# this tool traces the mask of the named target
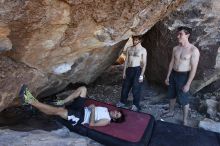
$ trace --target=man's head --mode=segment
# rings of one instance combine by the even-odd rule
[[[134,36],[132,36],[133,44],[135,46],[140,43],[142,42],[142,36],[138,35]]]
[[[125,120],[125,116],[122,110],[114,110],[110,111],[111,122],[120,123],[124,122]]]
[[[192,30],[191,28],[185,26],[181,26],[177,28],[177,36],[179,43],[184,43],[186,40],[187,42],[191,34]]]

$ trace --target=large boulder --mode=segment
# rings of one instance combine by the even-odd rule
[[[61,90],[70,83],[82,82],[87,84],[93,81],[108,67],[117,59],[130,35],[135,34],[142,34],[146,32],[157,22],[181,5],[186,0],[176,0],[172,1],[168,0],[113,0],[106,0],[105,2],[98,0],[43,0],[39,1],[27,0],[18,1],[10,0],[0,2],[0,22],[5,25],[0,25],[0,41],[1,45],[5,46],[0,53],[0,57],[5,56],[12,59],[13,64],[22,64],[32,71],[37,72],[33,76],[26,81],[20,79],[18,84],[10,80],[17,80],[16,76],[7,76],[4,80],[4,84],[7,88],[7,85],[13,86],[13,90],[0,89],[1,96],[5,93],[1,100],[2,104],[6,100],[11,101],[15,99],[17,90],[23,82],[27,83],[36,94],[43,97],[52,94]],[[26,72],[21,72],[17,69],[14,74],[20,74],[26,76]],[[10,69],[10,66],[4,65],[6,71]],[[1,109],[7,108],[6,105],[1,104]],[[1,35],[5,42],[1,44]],[[13,47],[9,46],[11,41]],[[40,80],[35,80],[40,77]]]
[[[211,99],[207,99],[206,102],[206,104],[208,108],[207,109],[207,113],[210,118],[213,119],[215,118],[217,114],[217,110],[218,102],[215,100]]]
[[[35,96],[38,91],[39,93],[39,88],[35,87],[40,87],[48,82],[48,78],[38,70],[30,67],[26,65],[23,63],[16,62],[10,58],[1,56],[0,59],[0,111],[9,106],[12,104],[14,105],[14,104],[18,105],[19,104],[18,100],[17,100],[12,103],[12,102],[18,94],[19,92],[19,88],[20,88],[22,84],[30,84],[30,89],[36,92],[33,93]]]
[[[95,146],[100,146],[102,145],[86,137],[81,136],[75,133],[71,132],[66,128],[61,128],[61,129],[50,131],[39,130],[27,131],[17,131],[6,129],[1,129],[0,132],[1,132],[0,139],[1,139],[0,144],[2,146],[16,146],[14,145],[21,146],[25,145],[32,146],[79,146],[88,146],[86,145]]]
[[[219,100],[217,107],[217,110],[220,114],[220,102]]]
[[[205,118],[205,119],[199,122],[199,127],[203,129],[215,132],[220,133],[220,122],[216,122],[210,119]]]
[[[0,21],[0,52],[7,51],[11,49],[12,49],[12,44],[9,38],[8,37],[9,33],[10,35],[10,30],[7,26],[7,25]]]
[[[193,92],[196,92],[208,84],[219,78],[220,71],[218,70],[219,66],[219,57],[218,50],[220,42],[220,37],[219,33],[220,27],[220,5],[219,0],[209,0],[211,1],[203,0],[189,0],[176,11],[172,13],[162,21],[158,22],[154,27],[145,34],[144,39],[143,45],[147,48],[148,52],[148,62],[146,75],[149,80],[161,83],[164,83],[167,73],[168,67],[171,57],[173,47],[177,45],[176,32],[176,28],[179,26],[187,26],[192,28],[193,30],[190,40],[195,46],[199,48],[201,54],[197,73],[196,78],[199,82],[196,83]]]

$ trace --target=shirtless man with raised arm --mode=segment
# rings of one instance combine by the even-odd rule
[[[140,98],[141,86],[143,82],[144,75],[146,67],[147,53],[146,49],[141,46],[141,42],[142,40],[141,36],[132,36],[133,42],[133,46],[127,48],[125,65],[124,68],[123,73],[123,77],[124,81],[123,82],[120,101],[115,105],[118,107],[123,107],[127,101],[128,96],[129,92],[131,89],[132,87],[133,101],[132,110],[136,111],[140,110],[140,104],[139,106]]]
[[[176,96],[178,101],[183,107],[184,114],[183,117],[183,124],[187,126],[187,120],[189,108],[189,98],[188,100],[190,86],[194,77],[195,76],[199,60],[200,54],[199,50],[192,44],[188,40],[191,33],[191,29],[187,27],[179,27],[178,30],[177,36],[179,44],[179,45],[173,48],[172,58],[170,64],[169,63],[169,68],[166,80],[165,79],[165,84],[168,85],[168,97],[170,101],[169,111],[165,112],[160,116],[164,118],[174,116],[174,109],[176,101]]]

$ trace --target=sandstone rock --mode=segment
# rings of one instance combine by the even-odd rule
[[[214,119],[216,117],[217,111],[217,106],[218,102],[214,100],[210,99],[208,99],[206,100],[207,110],[207,114],[208,114],[210,118]]]
[[[216,100],[210,99],[205,99],[207,100],[202,100],[201,99],[200,104],[198,109],[200,113],[208,114],[207,115],[208,117],[215,120],[217,115],[218,109],[218,102]]]
[[[69,137],[70,136],[70,132],[68,128],[64,127],[56,130],[51,131],[51,133],[60,137],[64,137],[62,138]]]
[[[220,113],[220,100],[218,103],[217,111]]]
[[[199,91],[205,87],[209,85],[219,79],[220,79],[220,69],[215,69],[213,72],[206,76],[205,77],[204,79],[198,79],[193,81],[191,85],[191,93],[193,94]]]
[[[115,64],[118,65],[124,64],[126,57],[126,55],[125,54],[121,54],[118,59],[117,59]]]
[[[203,99],[201,102],[200,100],[200,104],[198,108],[198,111],[203,114],[207,114],[207,110],[208,108],[206,103]]]
[[[9,33],[10,35],[10,30],[7,25],[1,22],[0,23],[0,52],[4,51],[8,51],[8,50],[12,49],[12,44],[9,38],[8,37]]]
[[[124,0],[118,0],[114,1],[110,0],[103,2],[99,0],[54,0],[30,1],[32,0],[18,1],[7,0],[9,1],[0,1],[0,21],[5,24],[7,29],[0,28],[0,35],[8,38],[12,43],[13,49],[10,50],[10,43],[4,40],[4,51],[0,56],[6,56],[12,58],[16,63],[20,61],[43,76],[43,81],[39,80],[35,80],[32,90],[42,97],[52,94],[61,90],[70,83],[84,82],[88,84],[95,80],[106,68],[113,64],[120,54],[128,38],[132,34],[142,34],[149,30],[155,23],[163,18],[186,0],[177,0],[173,1],[161,0],[162,1],[154,0],[134,0],[130,1]],[[9,95],[5,100],[11,102],[15,97],[14,92],[9,101]],[[14,84],[14,82],[10,83],[6,79],[4,84]],[[5,90],[1,89],[4,93],[9,94],[9,90]],[[33,78],[26,82],[31,85]],[[10,80],[16,80],[15,76],[11,76]],[[17,84],[11,86],[16,86],[18,89]],[[7,66],[5,68],[11,68]]]
[[[189,0],[176,11],[172,13],[162,21],[157,23],[153,28],[146,33],[145,38],[143,45],[147,48],[148,52],[148,56],[147,75],[149,80],[161,83],[164,83],[167,73],[168,67],[171,57],[172,52],[172,48],[177,45],[176,35],[176,31],[175,29],[179,26],[187,26],[193,28],[193,33],[191,36],[190,40],[195,46],[199,48],[201,54],[197,74],[195,79],[202,81],[196,83],[196,87],[194,87],[196,92],[208,84],[214,81],[219,78],[218,62],[216,57],[218,54],[218,50],[220,41],[219,37],[220,21],[220,5],[218,0],[206,1],[208,0]]]
[[[199,127],[203,129],[211,131],[220,133],[220,122],[214,122],[213,120],[209,119],[204,119],[204,120],[199,122]]]
[[[12,104],[11,102],[18,96],[18,93],[22,84],[28,84],[31,90],[34,91],[34,95],[39,92],[39,88],[49,80],[41,73],[41,72],[22,63],[16,62],[12,60],[9,58],[1,56],[0,59],[0,111],[9,106]],[[18,105],[17,99],[14,103]]]
[[[7,38],[0,38],[0,52],[4,51],[8,51],[8,50],[12,49],[12,45],[10,40]]]
[[[34,146],[62,146],[85,146],[89,145],[94,146],[100,146],[102,145],[86,137],[81,136],[72,132],[68,134],[70,135],[65,135],[65,138],[59,134],[57,134],[53,131],[49,132],[50,131],[36,130],[26,132],[12,131],[14,130],[5,129],[1,129],[0,132],[1,132],[0,137],[0,145],[3,146],[19,146],[23,145]],[[60,131],[64,130],[62,129],[58,130]]]

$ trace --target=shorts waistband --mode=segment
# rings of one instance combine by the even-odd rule
[[[142,68],[139,66],[135,66],[137,67],[127,67],[127,69],[133,69]]]
[[[182,71],[178,72],[180,71],[175,71],[173,68],[172,71],[173,72],[176,74],[187,75],[191,72],[190,71],[186,71],[180,72]]]

